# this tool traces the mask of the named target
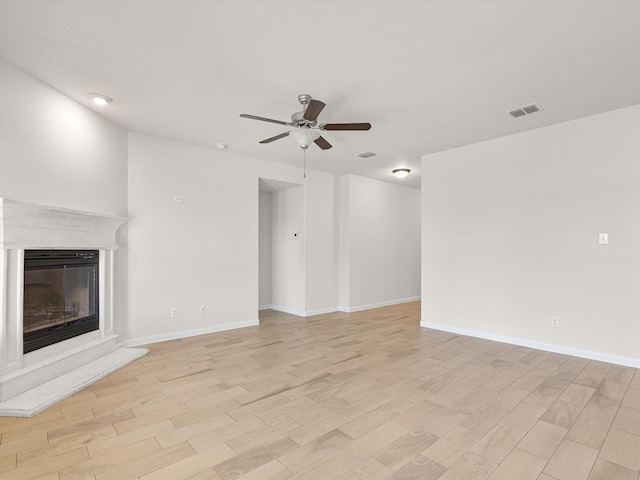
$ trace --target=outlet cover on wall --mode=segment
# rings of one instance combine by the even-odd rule
[[[176,307],[172,307],[170,310],[170,317],[172,318],[176,318],[178,315],[178,308]]]
[[[555,316],[552,316],[551,319],[550,323],[552,327],[559,327],[559,318]]]

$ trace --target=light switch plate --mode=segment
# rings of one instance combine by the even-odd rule
[[[600,233],[599,236],[599,244],[602,245],[607,245],[608,243],[608,234],[606,233]]]

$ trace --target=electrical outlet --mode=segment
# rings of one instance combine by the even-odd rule
[[[173,200],[174,202],[179,203],[184,203],[184,197],[181,195],[174,195]]]
[[[199,309],[200,314],[205,314],[206,312],[206,305],[201,305]]]
[[[552,318],[551,316],[550,325],[553,327],[559,327],[559,321],[558,317],[554,316]]]
[[[170,316],[171,318],[175,318],[178,317],[178,308],[176,307],[172,307],[170,310]]]

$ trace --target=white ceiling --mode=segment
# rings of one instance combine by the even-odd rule
[[[352,173],[420,188],[420,155],[427,154],[640,103],[640,1],[307,1],[5,1],[0,1],[0,57],[128,129],[200,145],[228,144],[231,152],[301,166],[303,153],[290,137],[263,146],[257,141],[285,132],[287,127],[240,118],[240,112],[287,121],[300,107],[296,96],[304,92],[328,104],[318,119],[322,122],[370,122],[373,126],[369,132],[324,132],[333,147],[325,152],[313,145],[307,153],[307,168],[341,174]],[[505,112],[537,101],[544,111],[514,120]],[[114,98],[114,103],[101,109],[89,104],[88,92],[101,92]],[[391,168],[410,167],[413,174],[401,182],[390,176]],[[356,155],[369,150],[378,155],[364,160]]]

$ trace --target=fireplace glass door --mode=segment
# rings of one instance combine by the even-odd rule
[[[26,251],[25,256],[23,315],[24,353],[98,328],[98,251]]]

